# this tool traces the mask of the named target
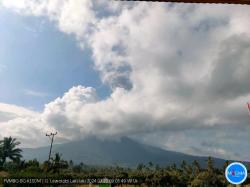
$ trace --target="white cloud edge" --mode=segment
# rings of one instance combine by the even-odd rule
[[[53,1],[48,1],[48,0],[36,7],[34,3],[28,3],[33,1],[27,0],[23,0],[19,2],[24,2],[24,5],[20,4],[16,7],[15,1],[3,1],[3,4],[9,8],[19,12],[19,13],[23,13],[22,10],[26,9],[25,15],[26,14],[38,16],[48,16],[52,20],[57,23],[60,30],[66,33],[70,34],[74,34],[80,43],[87,42],[85,37],[82,38],[83,33],[89,32],[86,29],[89,24],[95,24],[99,25],[102,30],[96,31],[93,36],[91,40],[87,41],[92,48],[97,69],[99,69],[104,75],[104,81],[108,81],[106,82],[109,83],[109,78],[113,79],[111,75],[118,74],[114,76],[118,76],[120,72],[113,71],[110,75],[105,66],[109,64],[111,60],[110,66],[117,66],[117,62],[112,62],[118,59],[121,63],[124,60],[130,60],[131,62],[129,63],[139,75],[145,70],[141,71],[137,68],[141,66],[132,62],[134,57],[134,60],[142,60],[141,56],[136,56],[136,53],[133,53],[133,51],[137,45],[141,43],[145,37],[141,38],[138,40],[131,35],[123,35],[124,33],[121,34],[121,30],[117,29],[119,24],[123,26],[128,28],[130,33],[133,32],[136,34],[140,34],[135,32],[138,28],[138,24],[144,27],[145,34],[148,34],[148,43],[152,43],[155,41],[152,39],[159,39],[150,33],[150,31],[146,32],[154,26],[147,27],[146,23],[143,24],[144,18],[145,17],[149,18],[147,19],[155,19],[154,13],[158,16],[165,16],[164,8],[158,5],[160,4],[151,4],[147,5],[144,3],[138,4],[134,7],[124,8],[119,7],[121,12],[114,16],[110,16],[111,22],[112,24],[107,27],[109,20],[105,19],[97,21],[97,17],[93,17],[93,12],[91,3],[87,2],[87,1],[79,6],[77,8],[82,6],[87,7],[86,12],[90,12],[90,20],[86,21],[82,20],[74,19],[74,15],[77,14],[76,7],[74,3],[72,5],[74,13],[67,10],[72,6],[61,6],[65,8],[61,13],[57,6],[52,6],[54,5],[50,3]],[[94,103],[86,104],[88,106],[81,109],[84,110],[89,110],[93,113],[100,109],[101,113],[94,116],[96,118],[101,121],[97,122],[102,124],[107,129],[103,131],[103,135],[107,135],[110,133],[109,129],[114,130],[114,134],[122,135],[122,132],[131,133],[134,131],[133,127],[124,127],[118,124],[124,119],[119,117],[117,111],[126,113],[128,111],[130,112],[126,115],[135,118],[134,120],[139,122],[135,128],[145,128],[145,132],[150,131],[150,126],[143,124],[145,121],[140,122],[140,120],[136,118],[136,115],[142,114],[149,117],[149,124],[151,123],[158,126],[160,128],[165,126],[160,122],[167,116],[171,117],[177,110],[179,114],[183,113],[191,116],[187,116],[186,120],[198,117],[204,115],[197,110],[189,111],[186,114],[185,112],[188,108],[185,102],[183,103],[179,103],[175,101],[171,103],[171,100],[168,101],[168,105],[165,109],[164,107],[158,109],[154,104],[163,103],[154,98],[152,99],[152,95],[156,94],[155,98],[156,97],[161,97],[157,91],[157,86],[161,86],[161,80],[157,80],[157,74],[151,74],[155,79],[152,83],[156,82],[160,85],[155,85],[156,90],[151,90],[147,87],[145,87],[146,83],[150,82],[150,78],[145,81],[141,79],[143,77],[137,76],[134,72],[130,75],[125,75],[130,77],[135,85],[135,87],[129,92],[126,91],[120,88],[118,89],[114,89],[113,93],[111,97],[104,101],[95,101]],[[218,33],[211,33],[212,42],[218,42],[219,45],[222,41],[222,40],[228,38],[232,35],[246,34],[246,36],[250,34],[247,29],[249,24],[248,19],[249,13],[247,12],[247,8],[243,8],[243,10],[235,8],[230,8],[227,10],[228,7],[220,7],[216,10],[207,6],[201,6],[195,10],[191,15],[189,24],[195,24],[195,22],[199,22],[201,20],[206,16],[213,19],[225,19],[225,18],[229,20],[229,25],[225,28],[228,30],[219,27],[214,30]],[[110,53],[112,46],[116,45],[117,39],[123,43],[130,41],[127,39],[131,39],[131,44],[133,40],[135,43],[135,46],[126,46],[128,51],[131,53],[129,58],[124,58],[124,56],[121,56],[115,52]],[[186,9],[184,8],[182,13],[177,7],[172,9],[168,9],[173,16],[173,21],[167,22],[162,24],[167,24],[172,25],[178,29],[178,27],[183,28],[181,25],[174,25],[180,20],[178,11],[180,11],[180,14],[185,14]],[[78,130],[82,128],[81,124],[78,122],[75,123],[71,121],[69,121],[73,127],[65,127],[69,132],[73,132],[74,124],[77,131],[73,133],[80,133],[76,137],[80,138],[81,134],[85,134],[83,130],[78,131]],[[218,117],[211,116],[213,117],[206,119],[208,127],[210,126],[214,126],[218,123]],[[63,15],[67,13],[69,11],[69,14],[67,14],[71,23],[81,23],[77,26],[82,26],[83,28],[68,26],[66,24],[68,20],[65,20]],[[105,37],[114,33],[114,39],[110,39],[102,38],[104,42],[113,41],[113,43],[107,43],[97,44],[100,40],[99,37],[102,36],[102,31]],[[195,70],[192,74],[186,74],[183,72],[186,77],[192,84],[196,84],[196,78],[191,75],[195,73],[203,73]],[[45,108],[44,113],[40,115],[42,119],[39,120],[38,123],[46,123],[48,112],[46,113],[47,108]],[[142,22],[134,23],[131,18],[138,16],[139,15],[138,19]],[[112,123],[113,119],[117,120],[117,126],[110,126],[107,124]],[[72,120],[72,115],[74,118],[76,114],[67,115],[66,113],[62,115]],[[58,103],[57,104],[58,98],[55,102],[52,102],[48,105],[55,107]],[[67,109],[67,107],[76,107],[78,104],[76,100],[76,106],[70,106],[69,101],[66,105],[64,109]],[[144,100],[140,100],[142,96],[146,99],[151,99],[153,101],[148,101],[144,103]],[[143,15],[144,17],[140,17],[140,11],[142,10],[148,14]],[[144,51],[142,52],[147,52],[147,48],[151,46],[141,46]],[[58,115],[58,110],[55,110],[53,115],[57,115],[61,116],[60,111]],[[155,26],[159,26],[162,23],[158,23],[152,20],[152,23],[155,23]],[[105,52],[111,54],[111,56],[105,57]],[[87,116],[85,117],[90,121],[94,119]],[[87,131],[87,133],[93,134],[95,130],[91,131]],[[107,49],[109,50],[102,52],[99,48],[103,49]],[[242,105],[238,101],[237,109]],[[95,111],[92,107],[96,104],[97,108]],[[155,113],[155,116],[152,115],[150,116],[150,111]],[[91,127],[94,129],[96,124],[94,122]],[[189,127],[195,128],[200,127],[195,125]],[[65,96],[60,99],[64,103]],[[162,97],[163,101],[167,102],[166,98]],[[166,110],[170,110],[169,115],[167,115]],[[15,120],[11,122],[15,125],[17,120]],[[218,48],[214,43],[209,44]],[[137,101],[143,101],[138,105],[142,106],[136,106],[139,102]],[[103,117],[104,114],[112,118]],[[146,88],[142,91],[140,91],[139,88]],[[59,128],[57,124],[54,124],[54,127]],[[233,14],[230,14],[232,10],[230,9],[234,9]],[[151,107],[154,108],[155,111],[151,111]],[[163,49],[168,46],[162,45]],[[85,89],[84,87],[80,87],[80,90]],[[83,116],[78,116],[78,118],[83,118]],[[148,63],[149,67],[153,64]],[[220,121],[219,122],[223,122],[223,117]],[[247,95],[241,97],[247,98]],[[159,47],[158,51],[162,51]],[[229,123],[225,120],[225,124]],[[228,105],[227,104],[222,106],[224,107]],[[117,33],[122,35],[120,37]],[[171,49],[169,54],[171,56]],[[133,120],[127,122],[134,122]],[[68,134],[66,131],[65,133],[67,136]],[[101,64],[106,61],[107,63]],[[199,16],[203,14],[203,17]],[[72,14],[72,20],[70,17]],[[155,31],[153,28],[151,31]],[[127,38],[124,36],[130,36]],[[11,132],[10,130],[5,132]],[[171,76],[170,79],[170,85],[171,81]],[[80,3],[82,1],[77,1]],[[198,39],[194,37],[193,39]],[[212,107],[208,105],[207,107]],[[103,107],[105,109],[102,111]],[[118,118],[113,118],[118,116]],[[213,54],[213,51],[210,52]],[[110,113],[105,112],[109,111]],[[39,128],[39,125],[36,126]],[[52,3],[56,3],[56,1]],[[138,37],[141,35],[137,35]],[[103,47],[100,45],[104,45]],[[175,47],[174,45],[171,47]],[[134,101],[136,101],[134,105]],[[148,111],[148,113],[144,111]],[[45,116],[45,120],[43,117]],[[178,123],[176,126],[178,127]],[[130,12],[130,14],[127,13]],[[171,30],[168,31],[171,32]],[[249,130],[249,128],[246,129]]]

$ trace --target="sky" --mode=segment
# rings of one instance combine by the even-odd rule
[[[1,88],[0,102],[4,102],[26,107],[38,111],[42,111],[45,103],[47,103],[61,95],[70,88],[75,85],[81,85],[92,86],[99,90],[104,98],[109,92],[109,88],[102,84],[97,72],[95,71],[91,62],[91,56],[90,52],[81,50],[75,43],[75,39],[63,33],[58,31],[54,25],[44,18],[24,17],[20,16],[14,12],[2,8],[0,12],[0,53],[1,69],[0,90]]]
[[[245,5],[214,5],[141,2],[122,2],[103,0],[96,1],[84,0],[18,0],[0,0],[0,138],[12,136],[21,141],[23,147],[35,147],[47,145],[49,140],[44,136],[46,132],[57,131],[56,143],[83,139],[89,136],[119,140],[120,137],[127,136],[141,142],[157,146],[164,149],[177,151],[189,154],[250,161],[250,117],[245,104],[250,100],[250,7]]]

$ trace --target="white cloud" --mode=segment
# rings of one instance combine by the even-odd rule
[[[39,137],[41,137],[43,125],[41,125],[40,120],[40,114],[38,113],[25,108],[13,105],[8,104],[0,103],[0,125],[1,129],[0,134],[0,138],[6,137],[9,136],[17,137],[24,145],[35,146],[39,145],[43,145],[43,139]]]
[[[39,114],[35,112],[27,109],[23,107],[13,105],[2,103],[0,103],[0,112],[12,114],[19,117],[25,117],[27,116],[34,117]]]
[[[45,97],[49,96],[49,94],[44,92],[37,91],[28,89],[25,89],[24,92],[25,95],[36,97]]]
[[[0,132],[2,136],[13,133],[24,141],[26,133],[23,128],[28,129],[42,135],[46,130],[57,130],[61,140],[71,140],[93,135],[104,137],[111,137],[128,136],[138,137],[138,134],[144,134],[138,139],[181,151],[196,154],[206,154],[210,153],[216,156],[235,158],[237,147],[243,147],[245,155],[250,156],[249,145],[242,142],[241,136],[244,137],[244,142],[249,142],[249,137],[250,129],[248,125],[249,117],[245,109],[244,101],[250,93],[248,81],[250,68],[248,64],[250,39],[249,24],[250,11],[248,6],[214,5],[195,5],[152,3],[124,3],[120,2],[110,3],[103,1],[96,3],[85,0],[70,1],[66,0],[61,1],[49,0],[43,1],[23,0],[18,3],[12,0],[3,0],[2,5],[25,15],[46,16],[57,25],[60,31],[75,36],[80,46],[84,45],[92,50],[93,61],[104,83],[108,84],[113,90],[109,98],[100,101],[94,88],[87,88],[80,86],[71,88],[65,95],[46,105],[44,111],[36,117],[31,116],[19,118],[5,122],[4,130]],[[226,145],[233,133],[238,133],[231,146]],[[210,142],[213,146],[208,149],[206,145]],[[168,136],[172,138],[151,137]],[[248,157],[242,155],[242,159]],[[25,143],[30,144],[27,139]]]

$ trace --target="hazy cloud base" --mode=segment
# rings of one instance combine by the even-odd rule
[[[34,113],[20,107],[13,106],[21,115],[17,115],[15,110],[10,112],[0,104],[0,123],[1,127],[0,136],[14,136],[20,139],[26,146],[35,146],[47,144],[44,133],[49,130],[59,131],[58,141],[66,141],[83,138],[87,136],[93,135],[103,138],[118,138],[122,136],[129,136],[139,140],[173,150],[200,155],[209,155],[231,159],[238,159],[249,160],[250,154],[249,136],[250,132],[250,119],[245,107],[246,101],[250,100],[250,21],[250,8],[246,6],[220,5],[198,5],[188,4],[113,2],[101,0],[95,2],[87,0],[45,0],[41,1],[33,0],[2,0],[2,6],[25,16],[44,16],[56,24],[59,30],[75,37],[78,44],[82,49],[91,48],[93,61],[104,83],[113,88],[110,97],[104,100],[100,100],[94,88],[79,86],[73,87],[61,97],[47,104],[42,113]]]

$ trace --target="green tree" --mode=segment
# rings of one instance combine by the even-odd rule
[[[195,177],[192,181],[190,185],[188,186],[193,187],[222,187],[226,186],[226,184],[224,180],[224,176],[222,175],[221,174],[220,170],[216,169],[214,166],[214,162],[212,158],[210,156],[207,161],[207,166],[206,170],[201,171]],[[198,163],[194,164],[197,165]]]
[[[53,172],[54,173],[59,173],[61,169],[67,169],[68,167],[68,162],[64,160],[62,160],[62,158],[60,154],[58,153],[56,153],[54,158],[51,158],[52,162],[51,169]]]
[[[0,150],[0,171],[2,170],[3,162],[3,158],[2,160],[3,154],[1,148]]]
[[[191,183],[190,187],[225,187],[226,185],[225,183],[224,185],[222,178],[216,174],[208,172],[209,171],[203,171],[199,173]]]
[[[212,158],[210,157],[208,157],[207,164],[207,171],[210,173],[214,171],[214,162]]]
[[[38,160],[36,159],[32,159],[34,160],[29,160],[26,164],[26,169],[33,172],[40,172],[43,170],[40,168],[40,164]]]
[[[69,167],[72,169],[74,167],[74,163],[73,160],[70,160],[69,163]]]
[[[0,163],[2,167],[5,163],[7,158],[8,158],[13,161],[19,161],[22,156],[21,154],[22,150],[18,148],[16,148],[19,144],[20,146],[20,142],[16,141],[16,138],[9,137],[5,137],[4,139],[0,141]]]
[[[201,169],[201,168],[197,160],[194,160],[192,164],[193,166],[193,175],[196,176],[200,173]]]
[[[226,160],[223,165],[223,170],[224,172],[229,164],[230,164],[228,160]]]

